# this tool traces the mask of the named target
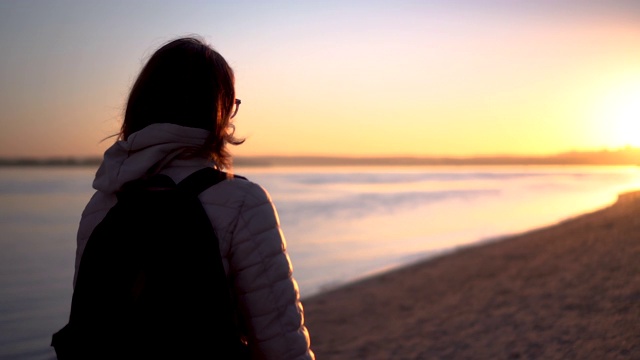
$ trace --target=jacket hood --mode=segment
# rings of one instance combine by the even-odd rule
[[[126,182],[156,173],[167,164],[181,155],[202,145],[210,134],[208,130],[187,127],[166,123],[159,123],[150,125],[141,130],[130,135],[126,141],[121,140],[117,141],[105,151],[103,161],[96,174],[93,184],[94,189],[108,193],[114,193]]]

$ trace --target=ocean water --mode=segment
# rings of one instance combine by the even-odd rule
[[[458,248],[547,225],[608,205],[615,201],[618,193],[640,189],[640,169],[635,167],[510,167],[393,167],[237,168],[236,172],[260,184],[268,190],[276,205],[303,298],[357,279],[396,267],[454,251]],[[51,359],[55,356],[49,345],[51,335],[66,323],[71,299],[76,230],[81,211],[93,192],[90,187],[95,168],[13,168],[0,168],[0,354],[0,359]]]

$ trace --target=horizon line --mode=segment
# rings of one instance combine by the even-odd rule
[[[640,153],[640,146],[627,145],[616,148],[610,148],[571,150],[540,154],[528,153],[489,153],[467,154],[395,154],[388,155],[378,154],[355,154],[351,155],[321,154],[304,154],[300,155],[268,154],[232,155],[233,159],[269,158],[288,159],[468,159],[491,158],[542,158],[564,156],[595,154],[605,154],[635,152]],[[102,159],[103,155],[60,155],[48,156],[26,155],[0,155],[0,162],[13,161],[38,161],[75,160],[82,161],[89,160]]]
[[[250,155],[233,157],[233,164],[239,166],[345,166],[366,165],[370,166],[453,165],[640,165],[640,148],[628,146],[613,150],[605,149],[593,151],[574,151],[545,155],[521,155],[515,154],[493,155],[410,155],[305,155]],[[102,156],[62,156],[42,157],[26,156],[4,157],[0,156],[0,166],[98,166],[102,161]]]

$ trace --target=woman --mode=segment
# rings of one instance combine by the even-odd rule
[[[83,212],[78,232],[74,286],[83,250],[92,231],[116,202],[115,193],[127,182],[158,173],[168,175],[177,183],[196,171],[205,167],[228,168],[232,162],[226,145],[239,145],[243,141],[235,138],[231,120],[241,103],[235,97],[233,72],[222,56],[197,38],[180,38],[166,44],[153,54],[141,72],[130,93],[120,134],[120,139],[107,150],[93,184],[96,192]],[[254,358],[275,359],[314,359],[313,353],[309,348],[309,336],[303,322],[303,313],[295,280],[291,277],[291,268],[275,210],[268,194],[259,185],[240,178],[226,180],[202,192],[199,197],[219,239],[219,245],[224,267],[237,301],[238,317]]]

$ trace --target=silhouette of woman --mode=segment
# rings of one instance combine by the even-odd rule
[[[143,68],[132,88],[128,100],[119,138],[106,152],[93,184],[96,191],[83,212],[77,236],[75,286],[80,260],[89,236],[117,201],[116,192],[127,182],[160,173],[169,176],[177,183],[193,173],[205,167],[228,169],[232,163],[227,145],[239,145],[244,141],[235,137],[231,120],[237,113],[241,101],[235,98],[234,73],[222,56],[201,40],[192,36],[171,41],[156,51]],[[201,193],[199,197],[219,239],[219,248],[235,304],[241,332],[250,349],[252,358],[261,359],[313,359],[308,333],[303,322],[303,312],[276,212],[268,193],[260,186],[244,178],[229,178]]]

